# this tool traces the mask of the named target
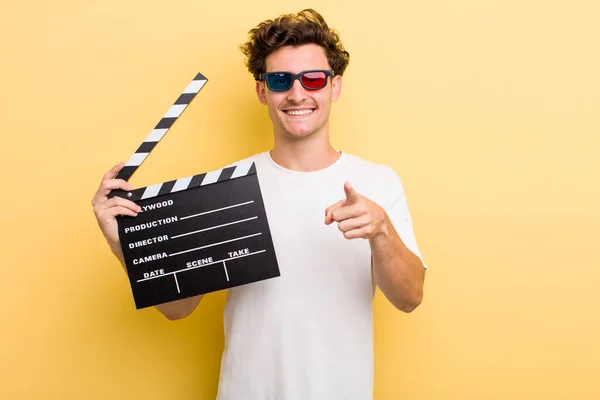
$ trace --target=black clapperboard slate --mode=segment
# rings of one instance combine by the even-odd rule
[[[119,190],[112,191],[109,197],[119,196],[133,201],[144,210],[136,217],[118,216],[118,232],[136,307],[139,309],[280,276],[255,165],[249,162],[209,172],[137,189],[127,192]],[[199,73],[185,90],[115,178],[128,180],[189,104],[208,80]]]

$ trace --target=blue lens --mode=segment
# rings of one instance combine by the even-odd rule
[[[270,89],[274,91],[283,91],[288,90],[291,86],[292,78],[290,73],[277,73],[267,76],[267,84]]]

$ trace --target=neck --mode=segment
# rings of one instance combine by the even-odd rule
[[[339,158],[340,153],[331,146],[328,135],[316,135],[314,134],[304,138],[291,140],[282,135],[275,135],[273,148],[270,152],[271,158],[278,164],[287,169],[303,172],[309,172],[323,169],[333,164]]]

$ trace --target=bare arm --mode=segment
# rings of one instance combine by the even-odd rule
[[[422,302],[425,271],[422,260],[407,248],[399,237],[386,214],[379,233],[369,240],[372,253],[372,262],[375,281],[386,297],[396,308],[405,312],[411,312]]]
[[[372,264],[375,281],[389,301],[398,309],[407,312],[413,311],[422,301],[425,269],[420,259],[407,248],[395,230],[386,212],[377,204],[356,192],[348,182],[344,186],[346,198],[332,205],[326,209],[325,223],[330,224],[338,221],[338,227],[347,239],[363,238],[369,240],[372,256]]]
[[[108,198],[109,191],[117,189],[131,190],[130,184],[123,180],[114,178],[123,167],[123,162],[114,167],[104,176],[98,189],[92,200],[94,211],[98,224],[112,251],[121,263],[122,267],[126,270],[124,259],[118,235],[118,228],[116,218],[117,215],[121,215],[136,216],[141,210],[139,206],[132,201],[118,197]],[[183,318],[187,316],[196,308],[203,296],[200,295],[155,306],[155,308],[170,320],[175,320]]]

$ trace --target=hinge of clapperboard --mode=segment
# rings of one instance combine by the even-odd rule
[[[117,175],[114,179],[122,179],[126,181],[130,178],[177,120],[207,82],[207,78],[199,72],[159,122]],[[209,184],[224,180],[257,173],[253,162],[249,164],[242,164],[219,170],[140,188],[129,191],[113,190],[108,197],[119,196],[134,201],[141,200]]]

